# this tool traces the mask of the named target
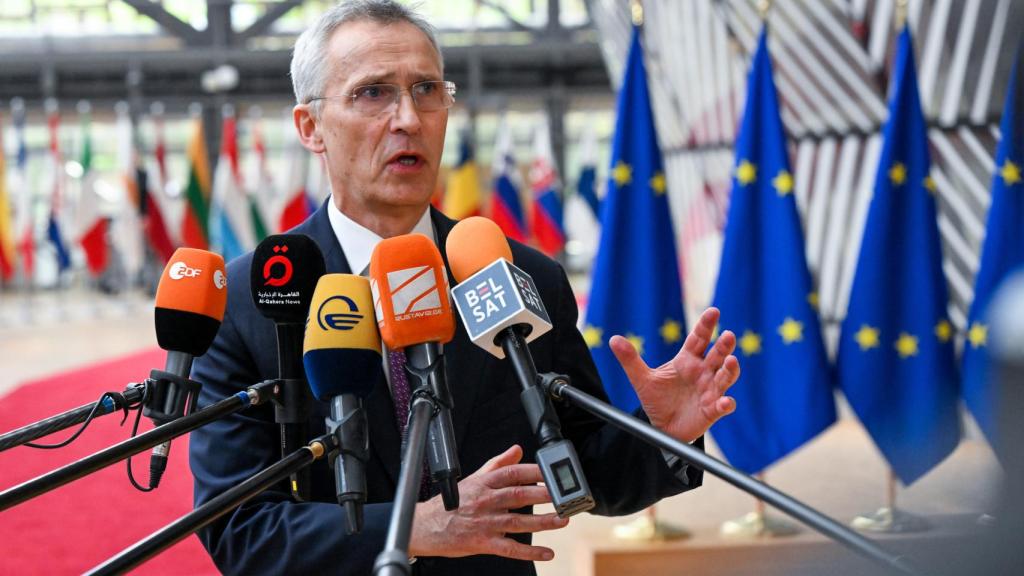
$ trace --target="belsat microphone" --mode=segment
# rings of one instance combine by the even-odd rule
[[[273,320],[276,325],[280,391],[275,407],[275,421],[281,425],[281,449],[283,458],[305,445],[308,439],[307,419],[310,408],[310,394],[305,381],[302,359],[305,325],[312,297],[318,280],[325,272],[325,264],[321,251],[311,238],[299,234],[268,235],[255,249],[250,274],[251,295],[255,306],[263,316]],[[299,501],[309,501],[309,469],[305,468],[291,476],[290,488],[293,498]]]
[[[314,291],[305,332],[303,359],[306,375],[314,397],[331,405],[330,415],[326,420],[327,432],[335,436],[339,450],[333,462],[338,503],[345,508],[349,534],[359,533],[363,525],[363,506],[366,500],[365,467],[369,457],[369,437],[366,413],[363,408],[363,401],[371,392],[376,382],[383,377],[380,337],[375,319],[369,281],[363,277],[346,274],[328,274],[321,277]]]
[[[535,455],[556,512],[564,518],[593,508],[595,504],[573,445],[562,437],[558,417],[538,382],[538,373],[526,344],[553,328],[532,277],[512,264],[512,255],[507,241],[497,224],[483,217],[471,217],[457,223],[448,235],[446,250],[453,275],[459,283],[451,292],[471,341],[499,358],[508,357],[523,389],[521,397],[528,419],[541,447]]]
[[[430,239],[420,234],[410,234],[382,240],[375,248],[370,259],[370,280],[376,315],[383,342],[392,350],[405,349],[407,360],[406,367],[412,391],[429,390],[439,408],[429,424],[427,458],[431,480],[440,484],[444,505],[448,511],[459,507],[458,484],[461,474],[451,417],[453,401],[446,379],[441,344],[448,342],[454,337],[455,325],[448,293],[447,278],[441,255]]]
[[[155,300],[155,324],[157,340],[160,347],[168,352],[164,371],[153,370],[150,375],[150,394],[144,405],[143,414],[159,426],[183,416],[187,410],[193,413],[201,384],[188,379],[194,357],[204,355],[214,339],[224,316],[227,296],[227,282],[223,259],[219,254],[192,248],[178,248],[168,262],[160,278]],[[150,467],[150,489],[157,488],[166,466],[170,445],[169,441],[153,449]]]

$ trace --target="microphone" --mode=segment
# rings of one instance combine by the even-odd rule
[[[573,444],[562,437],[558,418],[544,391],[538,384],[538,374],[527,344],[550,330],[552,325],[532,278],[512,263],[512,254],[506,238],[495,223],[483,217],[471,217],[457,223],[448,235],[446,250],[453,275],[459,283],[452,290],[452,295],[470,339],[473,343],[499,358],[509,357],[514,372],[523,389],[521,397],[528,419],[541,447],[535,455],[556,512],[564,518],[593,508],[595,504]]]
[[[321,251],[311,238],[298,234],[269,235],[255,249],[250,272],[251,295],[255,306],[263,316],[274,321],[276,326],[280,392],[275,403],[275,420],[281,427],[281,457],[286,457],[306,444],[308,435],[307,419],[310,408],[310,394],[305,381],[302,359],[305,324],[311,300],[318,280],[325,272],[325,264]],[[291,475],[290,487],[293,498],[298,501],[309,501],[309,468]]]
[[[183,416],[187,410],[194,413],[201,384],[189,379],[194,357],[203,355],[212,343],[220,326],[225,310],[227,295],[227,280],[223,259],[219,254],[192,248],[177,248],[161,275],[156,294],[154,315],[157,340],[160,347],[168,352],[164,371],[153,370],[150,375],[150,393],[142,413],[159,426]],[[157,488],[166,467],[171,442],[167,441],[153,449],[150,462],[150,490]]]
[[[304,340],[303,362],[310,388],[317,399],[330,403],[330,415],[326,420],[327,432],[335,438],[338,449],[333,461],[337,500],[345,508],[349,534],[359,533],[363,525],[363,506],[366,500],[365,466],[369,458],[369,438],[367,418],[363,402],[383,375],[380,339],[373,312],[373,301],[368,279],[346,274],[328,274],[321,277],[313,294]]]
[[[440,484],[445,509],[452,510],[459,507],[458,481],[461,474],[451,417],[453,401],[446,379],[441,345],[450,341],[454,335],[455,325],[448,293],[447,279],[443,259],[431,240],[420,234],[410,234],[383,240],[375,248],[371,257],[369,274],[376,316],[382,339],[390,350],[405,349],[410,387],[414,394],[429,391],[437,405],[437,411],[429,424],[427,458],[431,480]]]

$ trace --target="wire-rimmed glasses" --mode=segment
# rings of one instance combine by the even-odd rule
[[[403,92],[408,91],[416,108],[423,112],[435,111],[450,108],[455,100],[456,86],[454,82],[439,80],[420,81],[405,89],[395,84],[374,84],[358,86],[349,94],[311,98],[310,102],[321,100],[349,99],[354,110],[365,116],[375,116],[380,114],[399,103]]]

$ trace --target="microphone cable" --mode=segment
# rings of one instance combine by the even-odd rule
[[[95,418],[102,407],[104,401],[109,399],[116,407],[120,407],[123,412],[123,417],[120,425],[123,425],[129,416],[129,411],[140,408],[144,399],[131,404],[127,402],[122,393],[109,391],[103,393],[96,402],[84,421],[78,429],[69,437],[62,442],[51,444],[42,444],[30,442],[24,443],[23,445],[31,448],[48,450],[62,448],[69,445],[73,442],[82,434]]]
[[[110,391],[103,393],[96,402],[78,429],[68,438],[60,442],[49,444],[43,444],[31,442],[22,445],[34,449],[52,450],[68,446],[80,437],[97,416],[105,401],[109,400],[114,406],[122,411],[123,416],[119,426],[123,426],[128,419],[131,411],[135,411],[136,415],[129,438],[133,438],[137,436],[142,414],[142,408],[150,397],[152,389],[148,382],[143,384],[143,396],[134,402],[128,402],[122,393]],[[126,465],[128,478],[133,487],[142,492],[151,492],[159,485],[165,466],[154,466],[151,461],[149,480],[149,486],[143,486],[134,477],[132,466],[132,458],[127,458]],[[132,387],[140,384],[132,383]]]
[[[132,467],[132,457],[126,458],[126,466],[128,478],[133,487],[139,491],[145,493],[153,491],[158,487],[166,466],[166,459],[162,460],[162,465],[158,464],[152,457],[150,461],[149,480],[148,487],[138,483],[134,477]],[[136,437],[143,412],[141,409],[145,404],[149,397],[151,388],[147,386],[143,398],[138,402],[135,421],[134,421],[131,433],[130,438]]]

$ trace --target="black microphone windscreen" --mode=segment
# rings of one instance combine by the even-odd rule
[[[251,268],[251,294],[255,305],[262,315],[279,323],[290,323],[301,324],[306,321],[310,304],[317,282],[326,269],[322,253],[315,242],[307,236],[299,234],[281,234],[266,237],[255,249]]]
[[[156,307],[154,314],[158,344],[163,350],[184,352],[195,357],[204,355],[216,336],[220,326],[220,321],[201,314],[176,309]]]

